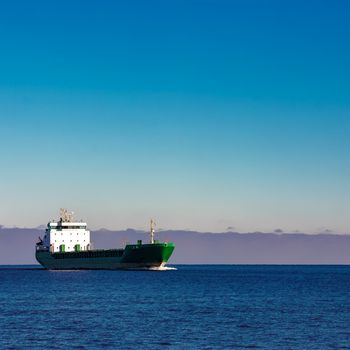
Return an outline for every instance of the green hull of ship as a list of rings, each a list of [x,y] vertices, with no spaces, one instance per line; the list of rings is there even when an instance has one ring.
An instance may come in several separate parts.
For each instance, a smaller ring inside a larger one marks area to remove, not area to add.
[[[125,249],[107,250],[94,250],[90,251],[53,253],[37,250],[36,253],[36,259],[44,268],[54,270],[96,269],[100,270],[107,269],[111,270],[120,269],[143,269],[158,268],[164,266],[170,257],[175,247],[174,243],[156,243],[152,244],[132,245],[126,245]]]

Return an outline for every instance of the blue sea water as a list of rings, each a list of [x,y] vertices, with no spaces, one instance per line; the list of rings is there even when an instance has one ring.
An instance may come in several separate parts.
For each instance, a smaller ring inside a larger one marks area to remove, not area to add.
[[[47,271],[35,267],[0,268],[0,349],[270,349],[350,349],[350,266],[229,266],[201,265],[197,266],[176,266],[177,270],[156,272],[141,271]]]

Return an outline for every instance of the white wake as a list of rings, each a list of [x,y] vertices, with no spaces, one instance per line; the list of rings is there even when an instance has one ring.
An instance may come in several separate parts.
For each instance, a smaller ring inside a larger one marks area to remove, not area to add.
[[[148,268],[149,270],[154,271],[164,271],[177,270],[177,268],[173,267],[164,266],[161,266],[157,267],[152,267]]]

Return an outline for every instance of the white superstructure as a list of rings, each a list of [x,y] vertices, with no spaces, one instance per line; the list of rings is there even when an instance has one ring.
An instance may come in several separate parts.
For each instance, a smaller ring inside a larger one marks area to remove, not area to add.
[[[45,235],[43,239],[42,245],[44,249],[48,249],[52,252],[68,252],[86,250],[91,250],[90,232],[87,228],[87,224],[83,222],[73,222],[73,213],[68,212],[66,209],[60,209],[60,220],[56,222],[49,222],[45,231]]]

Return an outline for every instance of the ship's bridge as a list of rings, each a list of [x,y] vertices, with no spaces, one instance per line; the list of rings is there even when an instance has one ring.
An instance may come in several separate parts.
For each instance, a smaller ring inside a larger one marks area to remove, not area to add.
[[[47,226],[46,233],[43,242],[45,247],[52,252],[69,252],[85,250],[91,250],[90,232],[87,228],[87,224],[84,222],[71,222],[61,220],[57,222],[49,222]]]
[[[87,224],[83,222],[64,222],[58,221],[60,222],[52,222],[48,223],[48,229],[55,229],[59,230],[66,229],[85,229],[87,228]]]

